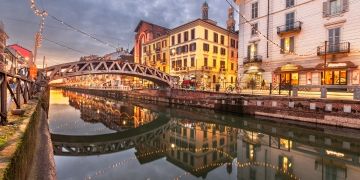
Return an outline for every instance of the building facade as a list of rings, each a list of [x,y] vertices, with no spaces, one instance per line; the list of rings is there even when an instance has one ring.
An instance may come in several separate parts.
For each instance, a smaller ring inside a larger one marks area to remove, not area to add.
[[[235,26],[234,11],[231,7],[228,12],[227,29],[218,26],[216,22],[208,18],[209,10],[208,4],[206,2],[201,6],[202,18],[181,25],[171,29],[161,28],[163,27],[141,21],[136,29],[135,46],[135,62],[145,64],[171,74],[171,75],[179,77],[178,85],[184,87],[196,87],[205,90],[215,89],[216,85],[223,89],[229,86],[234,86],[237,80],[237,65],[238,53],[237,49],[238,41],[238,35],[235,31]]]
[[[239,76],[242,86],[246,86],[254,79],[259,87],[260,84],[267,83],[293,85],[359,85],[360,45],[360,34],[356,33],[356,29],[360,28],[360,20],[355,9],[360,8],[360,3],[347,0],[281,0],[277,1],[271,0],[234,0],[239,6],[240,15],[239,32],[239,37],[241,40],[239,44]]]
[[[135,34],[134,57],[135,63],[144,64],[145,60],[141,58],[145,52],[144,51],[144,44],[168,33],[168,29],[164,27],[157,25],[141,20],[138,24],[135,30],[136,36]]]
[[[169,41],[169,37],[166,33],[166,35],[161,36],[145,43],[142,45],[143,51],[141,58],[142,59],[144,64],[148,66],[153,67],[167,73],[170,73],[170,63],[169,59],[170,55],[169,44],[168,46]]]

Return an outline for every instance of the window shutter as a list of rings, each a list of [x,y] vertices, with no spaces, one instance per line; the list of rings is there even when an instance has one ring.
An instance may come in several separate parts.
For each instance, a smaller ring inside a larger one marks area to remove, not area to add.
[[[294,44],[295,46],[294,41],[294,37],[290,37],[290,45],[289,52],[292,52],[293,54],[294,50]]]
[[[348,12],[349,10],[349,1],[347,0],[342,0],[342,11],[344,12]]]
[[[329,9],[328,6],[329,8],[328,4],[329,6],[328,1],[325,2],[323,2],[323,17],[327,17],[329,13],[328,12]]]
[[[286,39],[282,38],[280,44],[281,49],[280,50],[280,54],[284,54],[285,44],[285,40]]]

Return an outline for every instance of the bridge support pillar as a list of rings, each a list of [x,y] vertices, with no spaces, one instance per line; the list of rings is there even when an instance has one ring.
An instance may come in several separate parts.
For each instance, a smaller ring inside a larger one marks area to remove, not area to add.
[[[5,74],[0,73],[0,106],[1,104],[0,111],[0,122],[1,124],[5,124],[7,121],[7,78]]]

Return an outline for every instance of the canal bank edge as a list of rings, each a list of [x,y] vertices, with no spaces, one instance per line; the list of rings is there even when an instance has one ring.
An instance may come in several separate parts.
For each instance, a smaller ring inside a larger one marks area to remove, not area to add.
[[[17,133],[18,137],[15,142],[11,144],[16,147],[8,153],[10,157],[6,168],[3,173],[2,178],[6,180],[19,179],[50,179],[56,179],[55,160],[54,162],[53,150],[51,142],[47,119],[48,110],[49,106],[49,90],[45,89],[40,96],[39,95],[35,109],[31,116],[28,120],[24,120],[21,126],[25,128],[20,128]]]
[[[350,128],[360,129],[360,101],[346,100],[317,99],[313,98],[288,97],[280,96],[274,96],[238,95],[212,92],[181,90],[177,89],[159,90],[151,90],[147,89],[143,90],[124,91],[105,89],[86,89],[70,87],[61,87],[64,89],[106,97],[113,98],[130,98],[149,101],[162,102],[173,104],[177,104],[202,108],[207,108],[220,111],[244,114],[248,114],[256,116],[271,117],[285,120],[296,121]]]

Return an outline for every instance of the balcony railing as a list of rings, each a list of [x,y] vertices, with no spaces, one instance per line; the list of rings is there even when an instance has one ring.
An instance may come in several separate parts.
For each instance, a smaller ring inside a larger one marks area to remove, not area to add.
[[[302,27],[302,22],[298,21],[290,24],[287,24],[282,26],[278,26],[277,29],[277,34],[280,35],[293,32],[300,32]]]
[[[257,55],[253,57],[248,57],[244,58],[243,64],[254,63],[261,63],[262,61],[262,57],[263,56]]]
[[[224,68],[220,68],[220,72],[226,72],[226,69]]]
[[[206,66],[202,66],[202,70],[207,71],[211,71],[212,67]]]
[[[344,42],[340,43],[334,44],[329,44],[321,46],[320,45],[317,49],[317,55],[320,56],[327,54],[339,54],[350,53],[350,42]],[[325,51],[326,48],[326,53]]]

